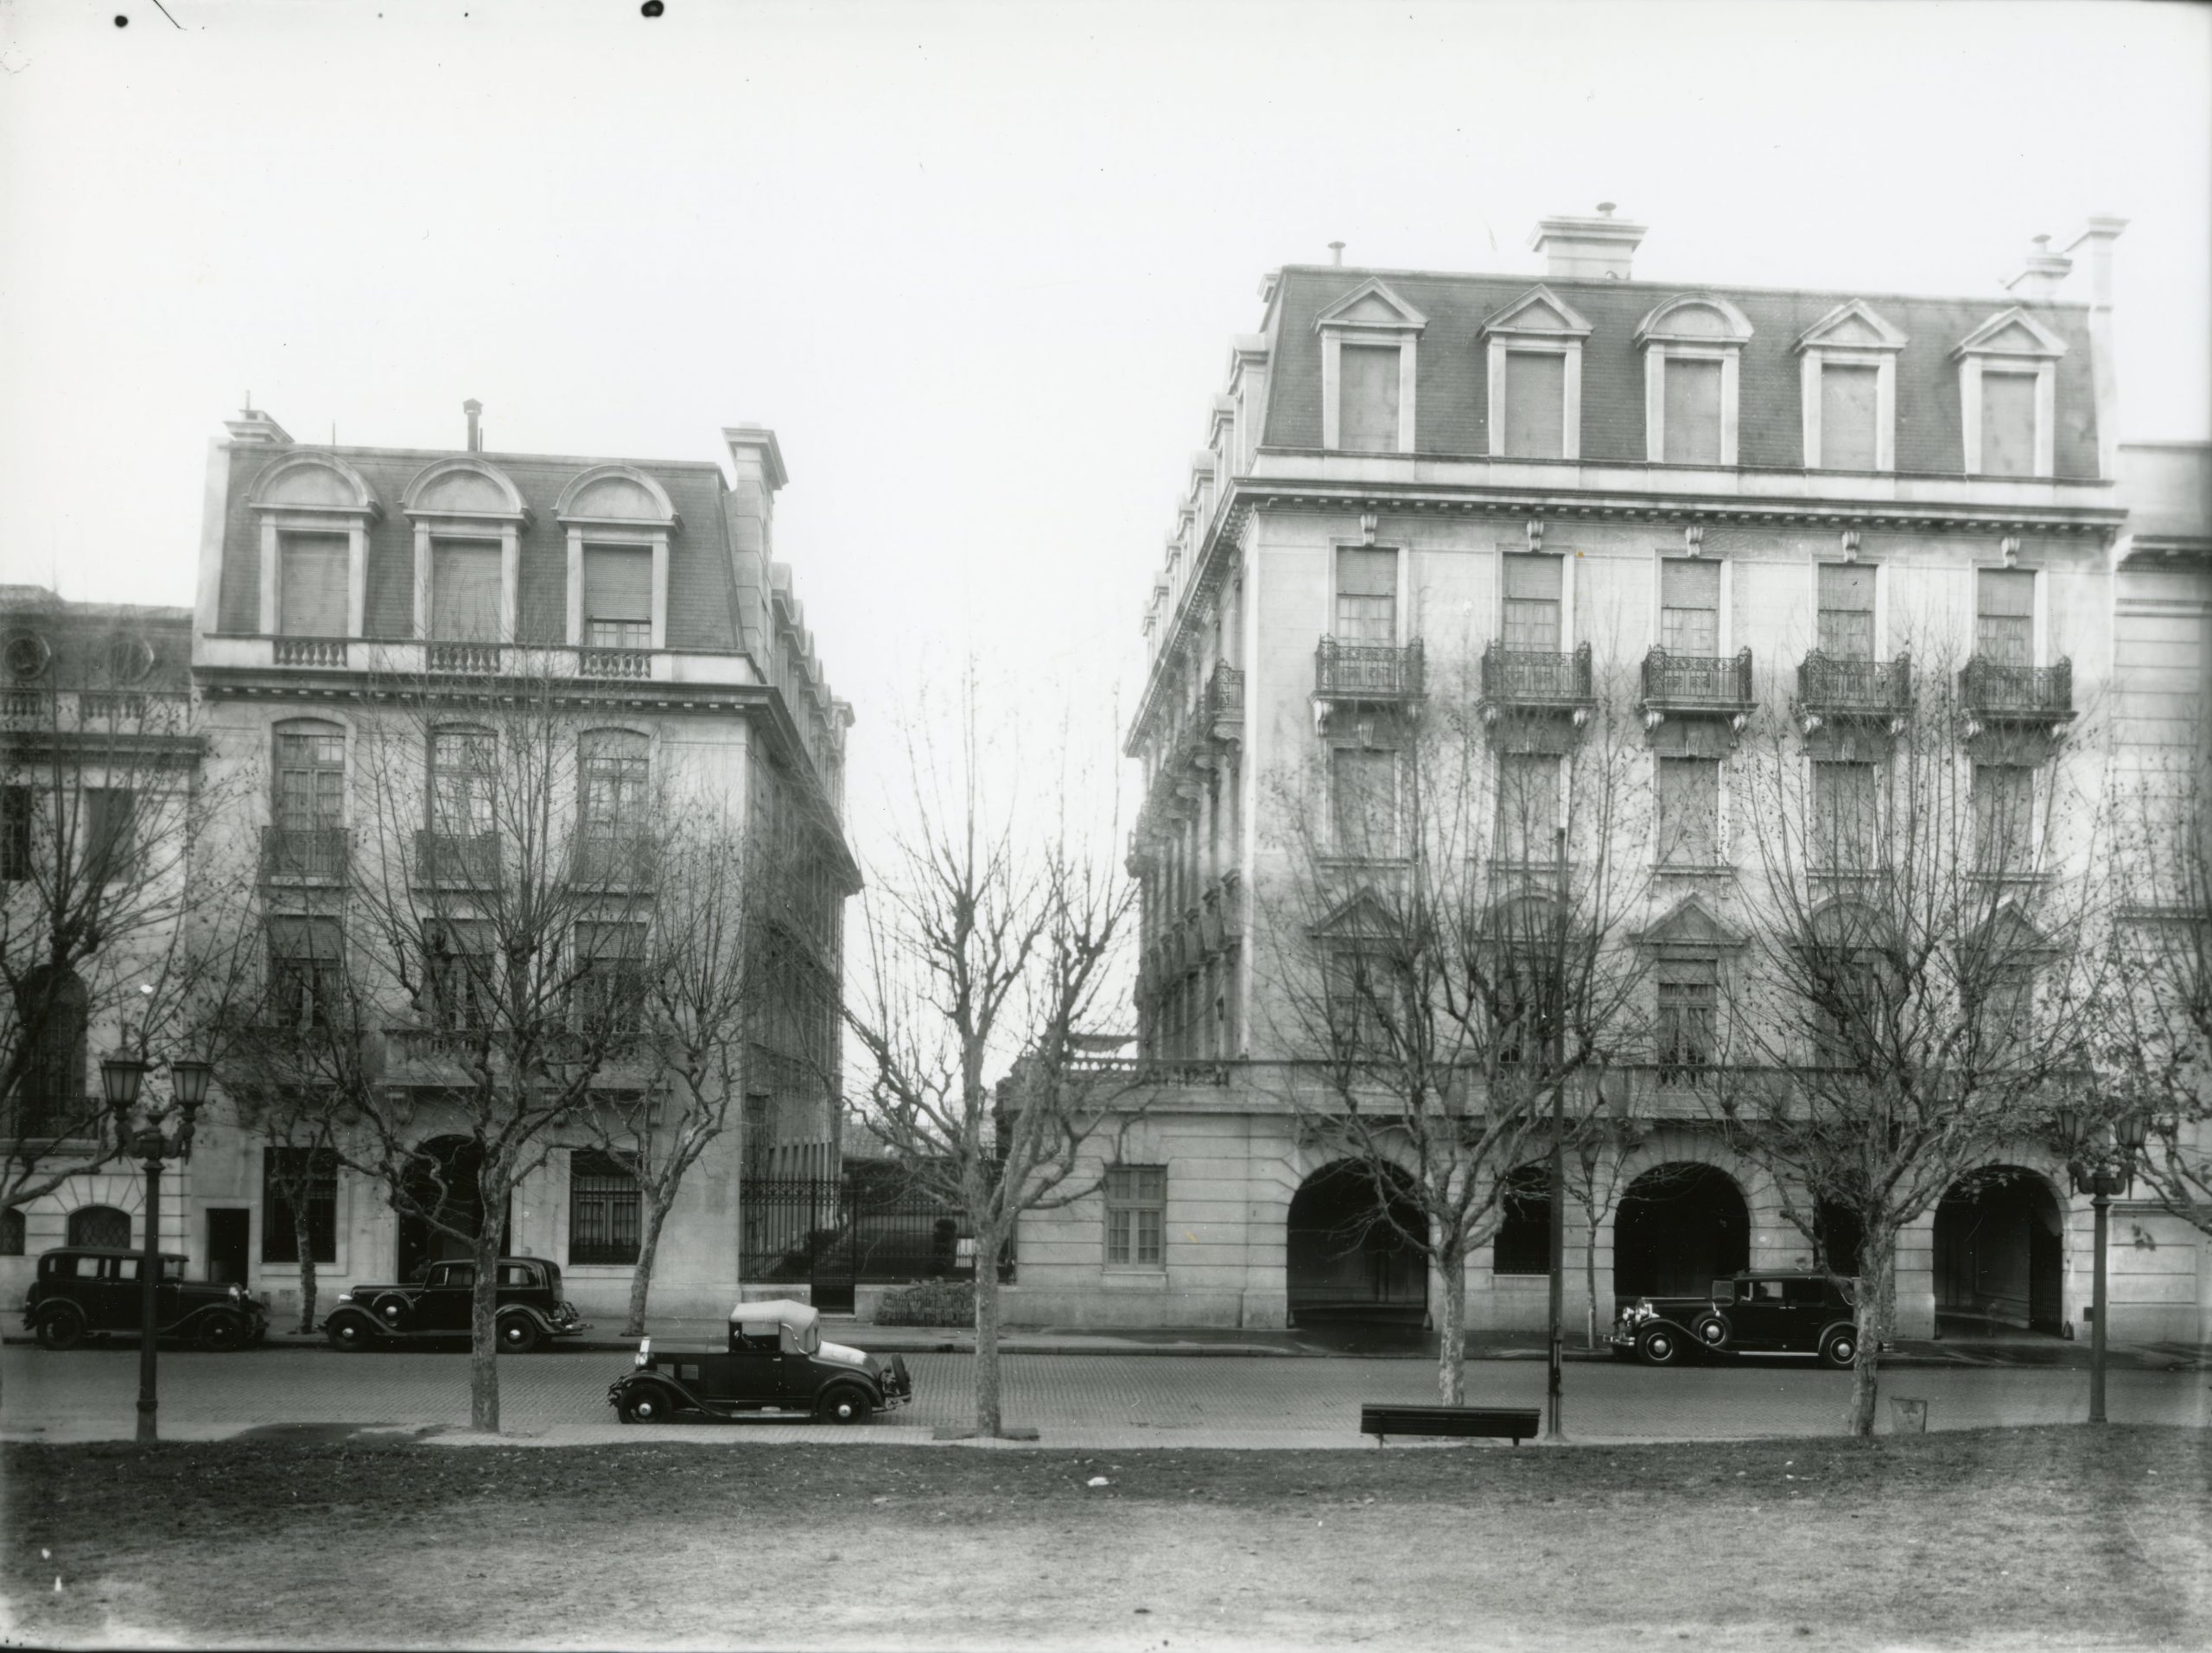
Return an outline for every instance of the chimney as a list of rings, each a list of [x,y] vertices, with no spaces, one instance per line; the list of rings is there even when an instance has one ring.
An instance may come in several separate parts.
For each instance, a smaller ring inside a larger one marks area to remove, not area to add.
[[[2091,216],[2068,244],[2067,254],[2086,258],[2088,283],[2088,300],[2093,307],[2109,308],[2113,302],[2113,245],[2127,226],[2128,219],[2113,216]]]
[[[265,413],[248,406],[243,409],[237,418],[225,422],[226,429],[232,445],[256,445],[289,446],[293,440],[279,424]]]
[[[463,409],[467,421],[467,450],[472,454],[483,451],[480,420],[482,406],[480,401],[472,398],[463,401]]]
[[[2044,299],[2055,296],[2072,266],[2072,259],[2050,252],[2050,236],[2039,234],[2032,238],[2031,248],[2024,258],[2022,269],[2004,283],[2005,289],[2023,299]]]
[[[1631,257],[1649,227],[1643,224],[1614,219],[1615,202],[1599,202],[1596,217],[1550,217],[1540,221],[1530,238],[1529,247],[1546,254],[1548,277],[1629,280]]]
[[[1332,254],[1332,264],[1340,267],[1343,264],[1343,253],[1346,244],[1339,239],[1327,244]]]

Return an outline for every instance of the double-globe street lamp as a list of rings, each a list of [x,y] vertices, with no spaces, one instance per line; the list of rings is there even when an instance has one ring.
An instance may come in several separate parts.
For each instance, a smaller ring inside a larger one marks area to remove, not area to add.
[[[125,1052],[103,1060],[101,1067],[104,1097],[114,1117],[119,1149],[141,1160],[145,1175],[141,1294],[142,1303],[140,1376],[136,1438],[143,1445],[158,1440],[156,1374],[157,1293],[162,1262],[159,1246],[159,1189],[165,1156],[188,1156],[198,1110],[206,1099],[213,1069],[208,1062],[177,1058],[169,1063],[174,1108],[140,1109],[141,1084],[149,1065],[143,1055]]]
[[[2113,1197],[2126,1191],[2146,1136],[2146,1122],[2142,1114],[2127,1111],[2101,1121],[2077,1106],[2056,1109],[2055,1127],[2077,1192],[2091,1192],[2094,1214],[2091,1370],[2088,1422],[2106,1423],[2106,1380],[2108,1208]]]

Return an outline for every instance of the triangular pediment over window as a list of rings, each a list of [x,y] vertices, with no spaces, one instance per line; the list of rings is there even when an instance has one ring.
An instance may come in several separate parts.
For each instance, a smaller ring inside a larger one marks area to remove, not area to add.
[[[1316,321],[1316,329],[1349,327],[1417,332],[1427,326],[1427,317],[1400,298],[1380,279],[1371,279],[1322,312]]]
[[[1739,949],[1747,944],[1747,938],[1722,924],[1698,898],[1691,895],[1634,938],[1638,945],[1648,949],[1715,951]]]
[[[1397,932],[1395,917],[1381,898],[1372,888],[1363,887],[1325,918],[1308,932],[1313,939],[1340,943],[1384,940]]]
[[[2056,951],[2053,944],[2012,900],[2000,902],[1974,930],[1966,944],[1969,948],[1988,947],[2000,961],[2025,963],[2036,957]]]
[[[1862,301],[1853,299],[1827,313],[1800,335],[1796,347],[1801,351],[1814,348],[1846,348],[1878,350],[1899,350],[1907,343],[1905,336]]]
[[[1535,286],[1502,308],[1481,328],[1483,337],[1496,334],[1516,334],[1582,337],[1591,334],[1591,325],[1563,301],[1542,285]]]
[[[2065,343],[2017,306],[1991,317],[1961,342],[1953,354],[1990,354],[2054,358],[2065,353]]]

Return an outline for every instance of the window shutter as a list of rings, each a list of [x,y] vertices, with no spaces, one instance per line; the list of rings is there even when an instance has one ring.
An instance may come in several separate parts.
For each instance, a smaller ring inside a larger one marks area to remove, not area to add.
[[[1508,600],[1560,601],[1562,589],[1561,560],[1559,556],[1510,554],[1504,557],[1504,594]]]
[[[1398,450],[1400,348],[1346,345],[1339,346],[1338,393],[1338,447],[1346,451],[1394,452]]]
[[[652,550],[645,549],[607,549],[586,547],[583,556],[585,620],[650,623],[652,617]]]
[[[278,631],[283,635],[333,638],[346,635],[349,554],[347,539],[334,536],[286,536],[281,537]]]
[[[1874,607],[1875,569],[1870,565],[1821,563],[1819,569],[1819,605],[1823,611],[1849,611],[1872,613]]]
[[[1981,378],[1981,451],[1980,470],[1985,474],[2031,476],[2034,471],[2037,378],[2036,375],[1984,370]]]
[[[432,562],[431,636],[437,640],[490,642],[499,640],[503,556],[497,545],[435,544]]]
[[[1509,351],[1504,354],[1505,377],[1503,452],[1509,456],[1557,458],[1563,455],[1565,354],[1553,352]]]
[[[1878,367],[1844,365],[1825,364],[1820,371],[1821,418],[1819,461],[1822,468],[1870,470],[1875,467]]]
[[[1397,588],[1396,551],[1342,547],[1337,553],[1338,593],[1341,595],[1395,597]]]
[[[1664,459],[1667,462],[1717,464],[1721,459],[1720,425],[1722,363],[1698,359],[1669,359],[1664,364]]]
[[[2034,574],[2030,570],[1983,569],[1978,571],[1978,614],[1981,616],[2030,618],[2033,615]]]

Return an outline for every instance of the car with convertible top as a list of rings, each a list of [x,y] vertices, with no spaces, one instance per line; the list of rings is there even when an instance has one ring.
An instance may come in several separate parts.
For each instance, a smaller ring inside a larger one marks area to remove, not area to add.
[[[611,1384],[607,1398],[626,1424],[652,1424],[685,1417],[712,1419],[762,1411],[804,1412],[826,1423],[855,1424],[912,1402],[914,1386],[902,1357],[893,1354],[888,1360],[820,1338],[818,1312],[810,1306],[785,1299],[737,1304],[730,1314],[725,1345],[702,1351],[656,1348],[650,1336],[641,1340],[631,1370]]]

